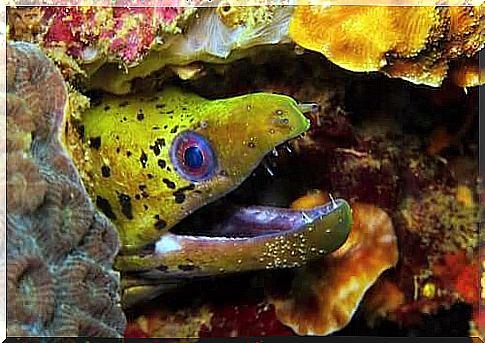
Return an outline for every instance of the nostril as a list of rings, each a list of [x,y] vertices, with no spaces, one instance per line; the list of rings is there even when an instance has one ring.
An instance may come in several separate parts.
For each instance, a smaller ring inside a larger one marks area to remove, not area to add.
[[[320,105],[317,103],[301,103],[297,105],[297,106],[303,114],[304,113],[315,113],[319,111],[320,109]]]

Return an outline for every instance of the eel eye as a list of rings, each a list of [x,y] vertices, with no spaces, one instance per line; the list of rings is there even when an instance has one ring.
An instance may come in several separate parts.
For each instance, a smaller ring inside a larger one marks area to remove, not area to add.
[[[210,144],[203,136],[191,131],[187,131],[181,133],[175,138],[171,148],[171,154],[172,164],[180,175],[186,179],[193,182],[200,182],[212,177],[216,169],[216,160],[214,152]]]

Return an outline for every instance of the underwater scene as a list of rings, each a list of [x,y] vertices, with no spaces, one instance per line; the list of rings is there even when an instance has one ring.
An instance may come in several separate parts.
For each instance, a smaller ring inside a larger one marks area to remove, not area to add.
[[[482,336],[485,332],[485,294],[479,286],[484,285],[485,251],[479,234],[484,196],[479,167],[479,93],[485,74],[478,61],[485,42],[484,6],[407,6],[281,5],[241,6],[230,0],[209,4],[201,0],[190,6],[168,5],[139,7],[113,2],[113,6],[7,6],[6,86],[7,124],[7,336],[69,336],[191,338],[261,336]]]

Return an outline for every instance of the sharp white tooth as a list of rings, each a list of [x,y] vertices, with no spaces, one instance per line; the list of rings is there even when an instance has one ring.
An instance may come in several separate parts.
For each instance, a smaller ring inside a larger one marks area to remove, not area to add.
[[[278,157],[278,153],[275,147],[272,152],[275,157]]]
[[[265,168],[270,176],[274,176],[274,175],[273,171],[269,168],[269,166],[265,164]]]
[[[337,205],[332,195],[331,194],[330,192],[329,195],[329,196],[331,200],[333,207],[334,208],[338,207],[337,206]]]
[[[304,212],[300,212],[302,213],[303,220],[304,220],[306,224],[308,224],[312,222],[311,218]]]
[[[290,153],[292,153],[292,151],[289,145],[286,145],[286,150]]]

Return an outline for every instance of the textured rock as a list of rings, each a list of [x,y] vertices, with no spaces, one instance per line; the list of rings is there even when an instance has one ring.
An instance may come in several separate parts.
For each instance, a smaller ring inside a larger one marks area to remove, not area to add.
[[[8,317],[7,330],[9,336],[121,336],[126,321],[120,305],[119,290],[119,275],[110,268],[119,247],[118,238],[114,227],[105,217],[96,211],[79,179],[78,175],[58,139],[67,99],[67,93],[62,77],[53,64],[34,45],[18,42],[7,46],[8,75],[7,80],[7,188],[8,196],[7,233],[8,237],[7,268]]]

